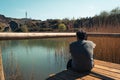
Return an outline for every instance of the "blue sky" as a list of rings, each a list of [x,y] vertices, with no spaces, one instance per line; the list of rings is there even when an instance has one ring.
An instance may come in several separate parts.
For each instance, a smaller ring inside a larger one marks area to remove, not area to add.
[[[0,14],[2,14],[8,17],[20,18],[24,18],[25,17],[25,13],[27,10],[28,18],[44,20],[49,19],[60,19],[67,18],[72,19],[74,16],[74,18],[87,17],[93,16],[100,13],[100,12],[105,10],[108,11],[109,11],[117,7],[120,7],[120,0],[0,0]]]

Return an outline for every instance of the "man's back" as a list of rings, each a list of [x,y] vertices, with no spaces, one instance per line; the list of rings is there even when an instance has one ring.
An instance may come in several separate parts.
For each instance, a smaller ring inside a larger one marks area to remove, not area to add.
[[[92,69],[93,65],[93,49],[95,46],[95,44],[91,41],[83,40],[79,40],[70,44],[70,51],[72,58],[72,68],[77,71],[82,72],[87,71]]]

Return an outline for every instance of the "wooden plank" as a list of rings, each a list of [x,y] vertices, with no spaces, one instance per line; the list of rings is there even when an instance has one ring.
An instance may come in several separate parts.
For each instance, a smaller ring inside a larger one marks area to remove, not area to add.
[[[2,59],[1,48],[0,50],[0,80],[5,80],[3,68]]]
[[[93,72],[87,75],[85,75],[81,76],[80,73],[77,73],[72,71],[68,71],[66,75],[66,71],[65,73],[60,73],[59,75],[59,73],[55,75],[54,74],[52,78],[52,76],[49,78],[45,80],[107,80],[120,79],[118,78],[113,78],[112,76],[112,78],[108,76],[103,75],[95,73],[93,73]],[[61,75],[60,76],[60,74],[61,74]]]
[[[80,78],[74,79],[77,80],[103,80],[101,79],[100,78],[88,75],[87,75],[85,76],[84,76]]]
[[[70,70],[66,70],[62,72],[57,74],[56,77],[62,78],[64,80],[68,80],[68,79],[72,80],[79,76],[80,74],[78,76],[77,72],[74,72]],[[84,74],[83,73],[83,75],[84,75]],[[81,76],[82,76],[82,75],[81,74]]]
[[[98,60],[95,59],[94,62],[95,60],[95,65],[98,65],[107,67],[111,68],[118,69],[120,70],[120,64],[113,63],[104,61]]]
[[[94,66],[97,68],[104,69],[110,71],[110,72],[114,72],[120,74],[120,70],[113,68],[103,66],[97,65]]]
[[[116,80],[120,79],[120,78],[114,77],[110,75],[102,74],[105,72],[103,71],[102,70],[103,73],[100,73],[99,70],[101,71],[100,69],[98,70],[97,68],[97,74],[95,69],[95,71],[90,73],[91,74],[85,75],[81,74],[84,75],[82,77],[80,73],[79,73],[72,71],[68,71],[64,73],[65,72],[54,75],[54,77],[57,77],[58,79],[59,80],[59,79],[64,80],[109,80],[118,79]],[[53,80],[57,80],[57,79],[54,78]],[[48,80],[52,80],[53,79],[46,79]],[[110,71],[106,72],[109,74],[108,72]],[[114,74],[114,73],[113,72],[113,74]],[[52,77],[51,76],[51,78],[52,78]]]
[[[53,77],[49,77],[48,79],[45,80],[64,80],[58,77],[54,76]]]
[[[93,80],[98,80],[100,79],[89,75],[89,73],[81,73],[83,74],[69,70],[70,71],[66,73],[71,77],[67,77],[66,80],[70,80],[68,79],[73,80],[78,80],[76,79],[81,80],[85,80],[83,79],[88,80],[86,79]]]
[[[113,72],[103,69],[97,68],[93,68],[92,71],[98,74],[105,75],[103,76],[109,77],[115,79],[119,80],[118,79],[120,80],[120,74]]]
[[[52,76],[50,75],[51,76],[47,79],[45,80],[100,80],[97,76],[97,78],[89,75],[88,73],[84,73],[82,74],[69,70],[65,70]],[[59,79],[56,79],[57,78]]]
[[[88,75],[98,78],[102,80],[119,80],[119,78],[112,77],[108,75],[107,76],[103,74],[101,74],[97,72],[90,72],[92,73]]]
[[[107,62],[96,60],[95,59],[95,64],[96,64],[94,68],[93,68],[91,73],[87,74],[89,73],[85,74],[81,74],[70,70],[66,70],[62,72],[58,73],[54,75],[53,76],[54,79],[51,78],[53,77],[50,78],[52,79],[48,79],[46,80],[120,80],[120,65],[119,64],[115,64],[113,63]],[[57,79],[54,78],[59,78]]]

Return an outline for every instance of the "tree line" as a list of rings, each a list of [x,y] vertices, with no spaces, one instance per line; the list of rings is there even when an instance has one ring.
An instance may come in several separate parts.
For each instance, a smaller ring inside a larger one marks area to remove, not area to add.
[[[108,12],[109,11],[103,11],[98,15],[96,15],[92,17],[81,18],[75,19],[70,19],[66,18],[61,20],[62,19],[48,19],[44,21],[39,20],[25,19],[14,19],[14,21],[11,21],[10,24],[11,31],[18,32],[37,32],[52,31],[56,32],[63,31],[71,32],[72,31],[76,31],[80,29],[84,29],[88,31],[97,31],[101,30],[102,31],[106,31],[107,29],[112,31],[114,29],[115,31],[113,32],[120,32],[120,9],[118,6],[117,8],[113,9],[112,10]]]

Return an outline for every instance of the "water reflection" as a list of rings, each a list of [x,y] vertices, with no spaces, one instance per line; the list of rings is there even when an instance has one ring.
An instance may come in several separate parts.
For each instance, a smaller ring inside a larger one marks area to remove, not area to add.
[[[69,43],[67,39],[63,39],[61,38],[59,39],[50,39],[32,40],[23,40],[5,41],[1,41],[2,50],[3,56],[3,63],[6,76],[6,80],[14,79],[15,78],[17,80],[44,80],[49,74],[58,72],[66,68],[66,66],[65,66],[69,58],[68,51],[69,51],[68,48]]]
[[[76,40],[76,38],[72,37],[74,38],[55,38],[45,39],[27,40],[14,40],[4,41],[0,41],[0,44],[2,48],[2,53],[4,70],[5,72],[6,80],[14,80],[12,79],[19,80],[44,80],[48,75],[52,73],[56,73],[62,70],[66,69],[66,64],[70,57],[69,50],[69,45],[71,42]],[[120,38],[98,37],[89,37],[89,40],[91,40],[97,44],[96,48],[95,49],[95,58],[98,59],[112,62],[119,63],[120,63],[120,53],[119,55],[120,49]]]

